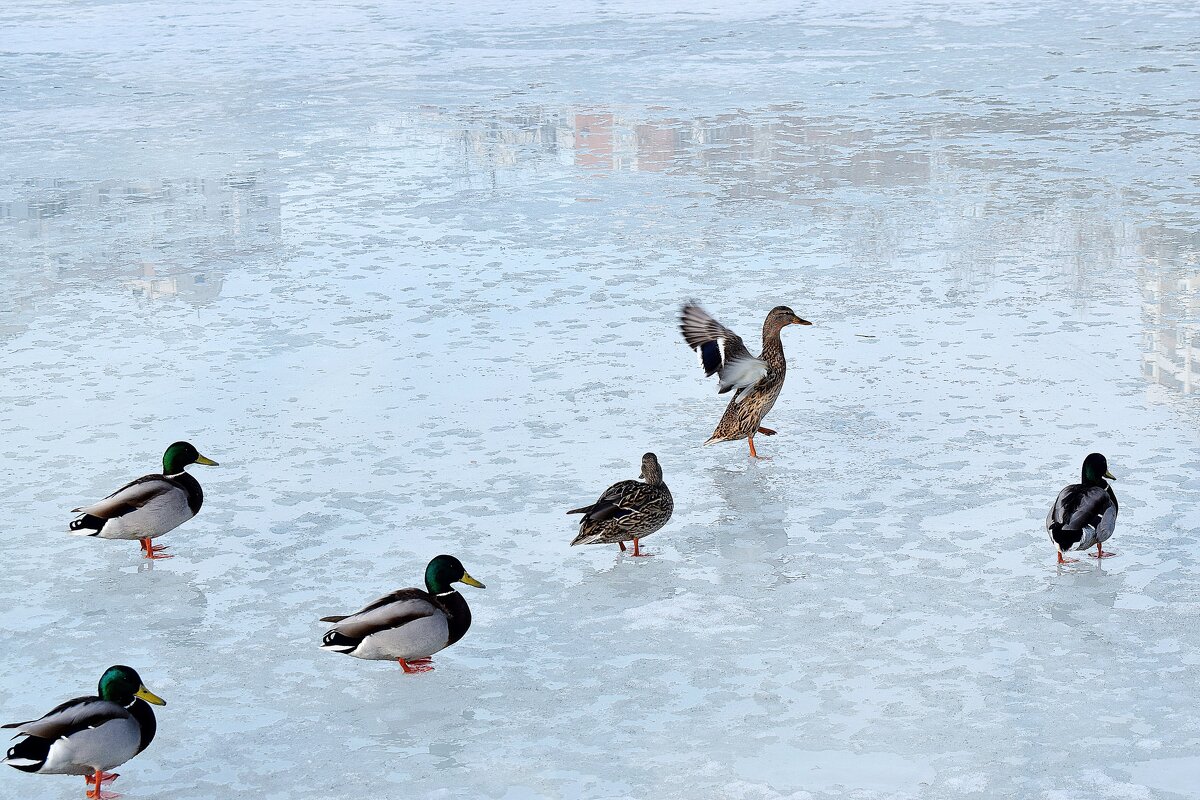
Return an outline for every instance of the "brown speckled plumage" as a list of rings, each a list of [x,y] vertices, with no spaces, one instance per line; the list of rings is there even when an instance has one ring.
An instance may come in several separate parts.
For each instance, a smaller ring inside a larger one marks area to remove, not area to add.
[[[786,365],[780,333],[783,328],[792,324],[811,325],[785,306],[778,306],[770,311],[763,324],[763,350],[757,358],[751,356],[740,337],[718,322],[697,305],[690,304],[683,307],[681,314],[681,327],[685,340],[699,354],[707,375],[720,374],[722,393],[735,389],[734,395],[712,435],[704,444],[745,439],[750,441],[751,455],[757,457],[752,440],[763,420],[778,399],[786,374]],[[767,436],[775,432],[761,429]]]
[[[567,511],[568,514],[585,514],[580,523],[580,531],[571,545],[635,542],[635,554],[638,554],[636,541],[655,532],[666,524],[673,512],[673,498],[662,477],[662,470],[654,453],[647,453],[642,457],[641,476],[644,482],[630,479],[609,486],[595,504]]]

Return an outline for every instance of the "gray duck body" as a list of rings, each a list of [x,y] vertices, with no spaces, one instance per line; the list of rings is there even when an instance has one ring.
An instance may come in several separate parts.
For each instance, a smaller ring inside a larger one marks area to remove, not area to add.
[[[321,648],[369,660],[413,660],[429,657],[461,639],[471,625],[470,608],[459,593],[452,589],[437,595],[415,588],[397,591],[376,600],[357,612],[343,617],[327,617],[322,620],[335,623],[325,637]]]

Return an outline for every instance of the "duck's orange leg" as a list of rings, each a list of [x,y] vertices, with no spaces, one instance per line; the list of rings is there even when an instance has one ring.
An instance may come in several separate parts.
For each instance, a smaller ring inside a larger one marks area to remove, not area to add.
[[[85,776],[85,780],[88,788],[85,796],[91,800],[114,800],[122,795],[103,791],[103,784],[111,781],[118,777],[116,773],[111,774],[105,773],[101,770],[97,770],[92,776]]]
[[[99,774],[101,784],[113,782],[120,775],[116,773],[107,773],[102,771],[97,774]],[[96,775],[88,775],[84,778],[89,785],[96,782]]]
[[[409,660],[403,659],[396,659],[406,674],[413,674],[427,672],[434,670],[431,659],[424,658],[422,659],[413,659]]]
[[[140,539],[143,549],[145,558],[150,559],[165,559],[172,558],[173,555],[161,553],[166,549],[165,545],[153,545],[149,537]]]
[[[753,438],[753,434],[752,434],[746,438],[748,438],[750,457],[755,459],[764,460],[769,460],[769,457],[758,456],[755,448]]]
[[[1057,555],[1057,564],[1077,563],[1077,559],[1064,559],[1062,552],[1058,550]]]
[[[633,550],[632,557],[651,557],[653,554],[641,552],[639,548],[639,541],[636,537],[633,540]]]
[[[1103,551],[1102,543],[1097,542],[1097,552],[1094,554],[1088,554],[1095,558],[1100,559],[1113,556],[1117,554],[1109,552],[1107,553]]]

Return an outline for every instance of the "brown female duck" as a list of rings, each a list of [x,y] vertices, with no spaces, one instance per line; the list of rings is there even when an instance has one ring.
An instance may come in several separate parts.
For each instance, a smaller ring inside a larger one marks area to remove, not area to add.
[[[763,350],[757,358],[752,356],[739,336],[716,320],[696,304],[690,302],[681,310],[680,327],[687,344],[696,351],[707,376],[718,374],[720,383],[719,393],[735,392],[713,434],[704,444],[748,439],[751,458],[758,458],[753,441],[755,434],[774,435],[775,431],[759,425],[773,406],[782,388],[786,372],[786,364],[780,334],[783,328],[791,324],[812,325],[785,306],[777,306],[768,313],[763,325]]]
[[[633,541],[633,556],[644,556],[639,547],[639,540],[662,528],[671,517],[673,510],[673,498],[663,479],[661,467],[654,453],[645,453],[642,458],[640,476],[644,482],[633,480],[621,481],[609,487],[596,502],[588,506],[570,510],[567,514],[583,514],[580,524],[580,531],[571,545],[617,543],[625,552],[625,541]]]

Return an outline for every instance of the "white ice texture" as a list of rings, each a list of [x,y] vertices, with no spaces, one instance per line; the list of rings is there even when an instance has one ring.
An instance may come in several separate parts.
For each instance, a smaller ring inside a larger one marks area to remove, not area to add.
[[[130,800],[366,798],[967,799],[1118,800],[1200,797],[1200,476],[1199,12],[1192,2],[781,3],[647,2],[97,2],[24,2],[0,7],[0,469],[1,473],[0,722],[27,719],[93,687],[104,666],[130,663],[164,699],[158,737],[113,786]],[[424,675],[318,651],[322,615],[349,612],[390,589],[418,585],[428,558],[453,552],[487,589],[464,588],[475,626]],[[752,464],[743,441],[702,448],[725,405],[676,330],[678,304],[694,298],[756,348],[764,312],[783,303],[816,325],[784,330],[789,378]],[[222,466],[192,469],[208,493],[201,515],[161,539],[177,557],[146,566],[135,543],[69,537],[70,509],[157,467],[166,443],[187,438]],[[569,549],[578,518],[565,516],[616,480],[635,477],[642,452],[656,451],[677,504],[674,520],[644,543],[655,558],[631,559],[612,546]],[[1122,507],[1110,559],[1057,568],[1042,524],[1049,503],[1093,449],[1107,454]],[[0,798],[81,797],[83,781],[0,769]]]

